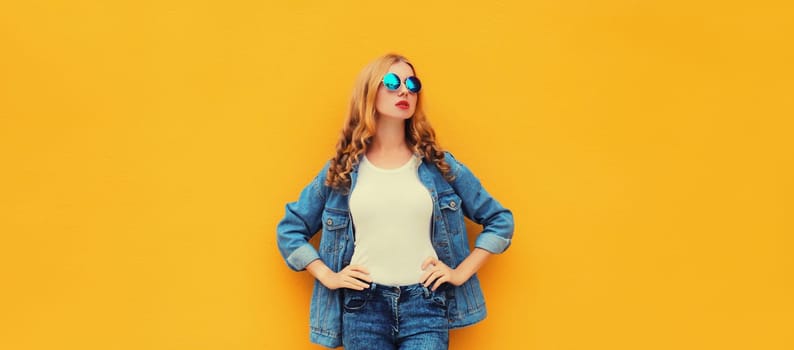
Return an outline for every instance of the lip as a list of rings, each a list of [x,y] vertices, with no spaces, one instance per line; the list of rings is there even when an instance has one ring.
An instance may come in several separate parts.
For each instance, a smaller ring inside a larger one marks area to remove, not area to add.
[[[397,108],[404,109],[404,110],[409,108],[410,106],[410,105],[407,100],[402,100],[398,102],[395,105]]]

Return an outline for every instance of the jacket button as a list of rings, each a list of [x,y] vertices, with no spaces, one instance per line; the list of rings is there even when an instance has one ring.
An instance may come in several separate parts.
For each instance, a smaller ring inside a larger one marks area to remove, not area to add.
[[[326,222],[328,226],[333,225],[333,220],[329,218],[329,220],[328,218]]]
[[[451,201],[449,205],[450,205],[450,207],[454,208],[456,207],[456,203],[453,201]]]

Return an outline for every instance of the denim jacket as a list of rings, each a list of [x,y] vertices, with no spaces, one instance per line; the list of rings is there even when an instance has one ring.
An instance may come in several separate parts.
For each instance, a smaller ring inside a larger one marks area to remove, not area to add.
[[[470,170],[447,152],[444,157],[456,179],[451,182],[446,181],[436,166],[425,158],[420,165],[418,171],[419,178],[431,194],[433,205],[431,241],[439,259],[454,269],[469,255],[470,251],[464,216],[484,227],[473,245],[493,253],[501,253],[509,247],[514,229],[513,215],[488,193]],[[297,201],[286,204],[286,214],[277,226],[277,242],[280,252],[291,269],[301,272],[312,260],[321,259],[335,273],[350,264],[354,248],[354,229],[349,209],[349,195],[335,191],[323,183],[330,163],[327,163],[315,178],[302,191]],[[341,346],[342,332],[342,309],[341,289],[330,290],[315,279],[310,308],[310,341],[331,348]],[[483,294],[476,274],[460,286],[446,286],[449,328],[457,328],[473,324],[484,319],[486,314]],[[308,242],[321,229],[322,233],[318,250]],[[351,172],[351,191],[355,187],[358,169],[357,164]]]

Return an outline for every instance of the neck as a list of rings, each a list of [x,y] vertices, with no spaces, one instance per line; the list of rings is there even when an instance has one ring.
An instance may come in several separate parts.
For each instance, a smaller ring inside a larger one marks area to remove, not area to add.
[[[392,118],[385,118],[381,117],[378,121],[377,126],[377,131],[369,148],[372,151],[389,153],[396,152],[403,152],[408,149],[405,136],[405,120],[400,120]]]

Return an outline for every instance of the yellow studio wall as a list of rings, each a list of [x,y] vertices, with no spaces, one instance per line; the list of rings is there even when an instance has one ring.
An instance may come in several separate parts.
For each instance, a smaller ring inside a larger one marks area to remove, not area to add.
[[[312,278],[287,269],[275,246],[275,227],[285,208],[332,154],[356,73],[373,58],[392,50],[412,58],[423,81],[428,114],[442,144],[470,167],[498,199],[514,211],[517,227],[512,247],[480,270],[490,315],[483,323],[451,333],[451,349],[794,349],[793,143],[794,89],[792,4],[784,1],[575,1],[405,2],[239,1],[6,1],[0,8],[0,349],[317,349],[308,340],[308,310]]]

